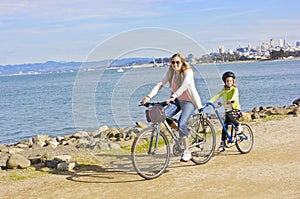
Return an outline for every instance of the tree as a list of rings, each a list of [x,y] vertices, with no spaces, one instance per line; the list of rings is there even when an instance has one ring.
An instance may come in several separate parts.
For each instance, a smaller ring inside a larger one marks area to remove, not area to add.
[[[286,57],[286,53],[284,52],[282,48],[278,51],[274,50],[272,50],[271,54],[270,52],[271,59],[279,59],[279,58],[283,59],[283,57]]]

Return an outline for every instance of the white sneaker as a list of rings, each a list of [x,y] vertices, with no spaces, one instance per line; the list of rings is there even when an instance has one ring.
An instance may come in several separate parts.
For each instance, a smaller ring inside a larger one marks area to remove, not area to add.
[[[225,150],[225,146],[221,145],[220,145],[218,149],[219,152],[224,152]]]
[[[219,152],[224,152],[225,150],[225,146],[223,141],[221,141],[220,144],[219,149],[218,147]]]
[[[241,134],[243,130],[243,128],[240,123],[239,126],[237,128],[237,132],[235,133],[240,134]]]
[[[184,152],[181,158],[181,161],[188,162],[191,158],[191,154],[188,150],[184,150]]]

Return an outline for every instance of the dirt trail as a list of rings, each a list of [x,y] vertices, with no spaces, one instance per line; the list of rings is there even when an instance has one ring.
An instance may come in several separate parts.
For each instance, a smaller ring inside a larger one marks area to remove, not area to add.
[[[59,174],[49,174],[31,179],[22,180],[11,182],[1,182],[0,191],[0,199],[5,198],[124,198],[226,198],[300,198],[300,160],[299,149],[300,117],[293,117],[280,120],[275,120],[267,122],[250,123],[255,135],[254,146],[251,152],[243,155],[239,153],[235,147],[229,149],[222,153],[216,152],[211,161],[204,165],[197,166],[190,162],[188,163],[172,162],[165,174],[154,180],[145,180],[134,173],[127,154],[119,155],[120,161],[110,162],[111,169],[95,165],[90,165],[81,169],[77,170],[73,173]],[[110,157],[102,155],[103,160],[108,161]]]

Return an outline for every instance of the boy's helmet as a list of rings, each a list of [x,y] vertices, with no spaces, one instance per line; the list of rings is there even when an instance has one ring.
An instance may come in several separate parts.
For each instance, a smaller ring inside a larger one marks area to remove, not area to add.
[[[228,71],[224,73],[222,77],[223,82],[225,83],[227,77],[233,77],[231,78],[235,79],[235,74],[233,72],[229,71]]]

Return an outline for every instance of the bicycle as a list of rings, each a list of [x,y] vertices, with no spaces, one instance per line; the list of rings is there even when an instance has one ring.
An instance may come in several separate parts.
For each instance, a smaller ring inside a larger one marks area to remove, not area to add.
[[[208,106],[212,106],[219,120],[222,127],[225,131],[226,135],[225,147],[228,148],[232,147],[234,144],[237,148],[240,153],[245,154],[249,152],[250,152],[253,146],[254,142],[254,137],[253,132],[251,128],[248,124],[244,123],[240,123],[243,128],[243,131],[239,134],[236,133],[235,126],[232,122],[228,125],[223,122],[221,115],[217,109],[222,105],[220,103],[218,108],[214,103],[208,102],[201,108],[204,109]]]
[[[173,145],[172,149],[174,156],[180,156],[183,152],[182,143],[181,145],[179,134],[174,124],[176,124],[176,119],[165,115],[164,110],[165,102],[149,102],[143,105],[143,106],[147,107],[146,114],[147,121],[151,123],[151,126],[141,131],[137,136],[133,142],[131,150],[132,163],[137,174],[147,180],[156,178],[164,173],[169,164],[171,153],[170,141]],[[189,150],[192,156],[191,161],[198,165],[206,163],[212,158],[216,144],[216,135],[213,127],[209,120],[205,117],[203,113],[194,113],[188,125],[189,135]],[[168,135],[161,131],[160,126],[162,122],[165,125]]]

